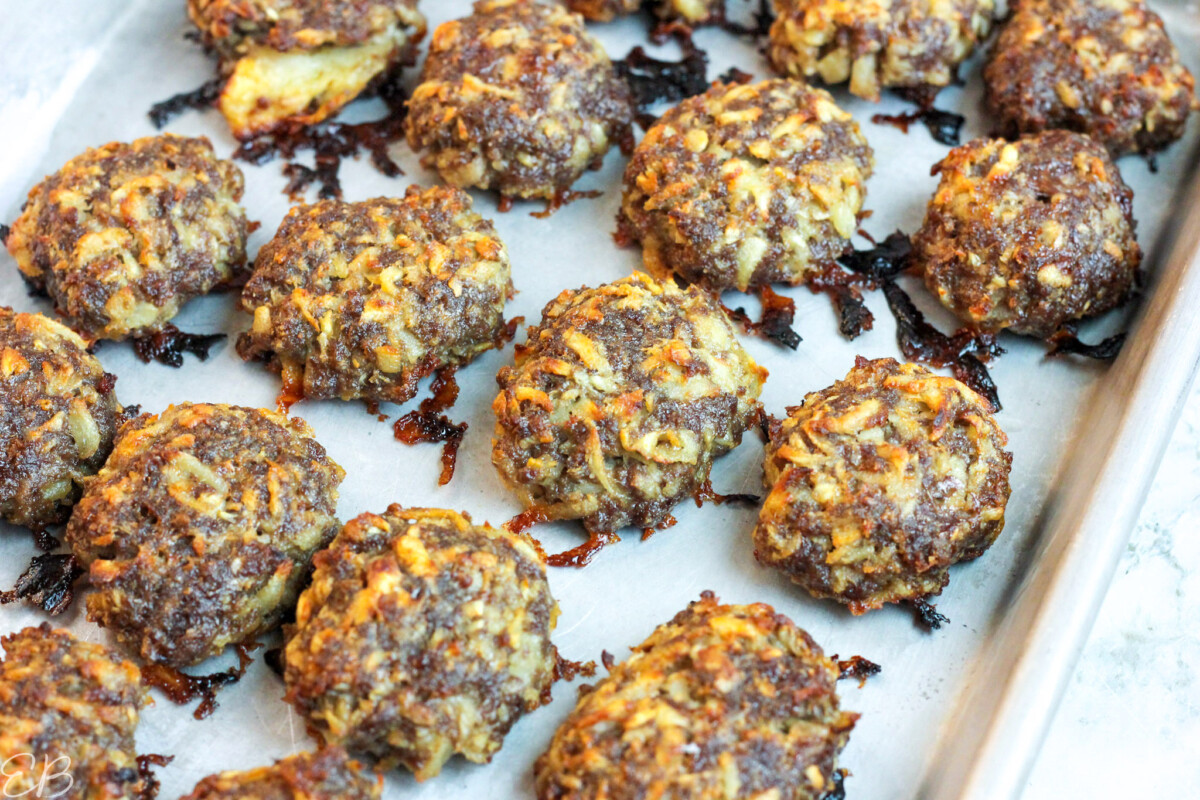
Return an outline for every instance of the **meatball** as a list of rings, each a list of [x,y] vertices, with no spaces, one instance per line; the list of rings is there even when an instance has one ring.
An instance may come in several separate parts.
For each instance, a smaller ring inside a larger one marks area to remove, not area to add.
[[[549,701],[558,655],[549,638],[559,610],[550,593],[542,559],[525,539],[490,527],[473,525],[467,516],[445,510],[404,508],[393,504],[384,515],[365,514],[348,523],[329,548],[318,554],[312,586],[303,593],[285,651],[287,697],[307,719],[311,730],[325,740],[371,757],[382,770],[403,764],[421,781],[436,776],[454,752],[484,764],[500,749],[505,735],[519,717]]]
[[[37,530],[65,521],[80,494],[82,481],[100,469],[112,448],[113,436],[124,414],[113,390],[116,377],[105,372],[99,361],[87,351],[87,344],[70,329],[40,314],[18,313],[7,307],[0,307],[0,462],[0,519]]]
[[[310,572],[311,556],[336,535],[335,507],[343,470],[327,457],[304,420],[286,418],[269,411],[219,405],[187,404],[171,407],[158,416],[143,414],[121,429],[108,463],[89,483],[67,526],[67,541],[79,562],[88,568],[93,591],[87,597],[88,618],[111,630],[124,646],[147,661],[177,668],[191,666],[275,627],[291,609]]]
[[[378,800],[381,796],[381,782],[378,776],[369,774],[340,748],[333,747],[294,756],[280,760],[272,766],[237,772],[226,772],[205,777],[184,800]]]
[[[769,492],[754,533],[755,555],[762,564],[775,567],[815,596],[839,600],[857,615],[891,602],[923,599],[942,592],[950,565],[980,556],[1003,530],[1011,455],[1003,449],[1008,439],[995,423],[989,402],[957,380],[936,375],[918,365],[859,358],[845,380],[807,396],[781,424],[772,425],[766,454],[764,483]]]
[[[854,119],[835,105],[830,94],[795,81],[776,79],[750,85],[715,84],[707,93],[687,99],[661,117],[638,146],[625,172],[623,201],[619,221],[621,239],[641,241],[646,267],[659,277],[672,272],[714,290],[745,289],[775,282],[800,284],[829,267],[844,253],[861,217],[866,181],[873,169],[873,154]]]
[[[7,657],[0,663],[0,763],[3,767],[3,789],[6,797],[57,797],[72,800],[119,800],[146,796],[150,788],[139,771],[134,739],[140,711],[149,702],[138,668],[106,647],[77,640],[66,630],[54,630],[45,623],[39,628],[28,628],[0,639]]]
[[[246,216],[239,203],[243,193],[243,175],[232,162],[218,159],[206,138],[183,138],[167,134],[88,150],[31,189],[23,212],[14,223],[6,244],[26,280],[36,289],[48,293],[58,312],[87,339],[120,339],[160,331],[188,300],[239,280],[245,269]]]
[[[629,86],[619,78],[601,44],[585,30],[582,19],[551,0],[479,0],[471,16],[441,25],[435,32],[420,83],[411,97],[407,122],[407,138],[414,150],[425,150],[421,164],[437,171],[449,185],[495,190],[508,197],[553,199],[568,189],[587,169],[598,168],[611,143],[629,137],[633,111]]]
[[[832,786],[837,759],[859,715],[840,710],[835,688],[840,670],[805,632],[767,604],[722,605],[708,592],[668,623],[660,626],[602,681],[582,697],[535,765],[535,792],[538,800],[639,800],[650,797],[690,798],[694,800],[749,800],[757,798],[819,799]]]
[[[540,325],[529,328],[527,344],[517,348],[515,367],[504,367],[497,376],[501,390],[492,406],[497,416],[492,459],[502,479],[528,507],[537,507],[549,518],[580,519],[590,533],[608,533],[628,525],[654,527],[665,521],[678,501],[694,495],[707,482],[714,459],[738,446],[745,431],[760,418],[759,396],[767,373],[743,350],[727,317],[713,298],[696,286],[684,289],[640,273],[598,288],[564,292],[545,307]]]
[[[1089,134],[1105,145],[1114,156],[1131,152],[1152,152],[1162,149],[1183,135],[1189,113],[1195,108],[1194,81],[1164,29],[1162,20],[1140,0],[1017,0],[1011,18],[1001,30],[984,71],[988,107],[1001,132],[1011,137],[1053,128],[1063,128]]]
[[[1137,285],[1141,259],[1132,212],[1132,193],[1102,146],[1086,136],[1065,131],[1050,131],[1016,141],[976,140],[953,150],[933,170],[941,175],[939,186],[927,209],[924,224],[913,240],[913,263],[923,272],[928,289],[965,323],[986,331],[1006,330],[1046,338],[1071,321],[1106,311],[1120,305]]]
[[[302,385],[305,397],[405,402],[416,393],[418,380],[442,367],[460,365],[495,346],[504,327],[503,308],[512,291],[509,257],[491,222],[473,211],[471,197],[459,189],[411,187],[403,199],[380,198],[354,203],[329,200],[291,209],[273,240],[259,251],[253,275],[242,294],[242,306],[254,316],[253,328],[238,339],[238,352],[246,359],[264,359],[284,374],[285,385]]]
[[[774,0],[776,18],[769,32],[768,60],[779,73],[805,79],[817,77],[829,85],[848,81],[851,94],[878,102],[882,88],[894,88],[917,102],[930,103],[939,91],[955,80],[958,67],[989,34],[995,14],[995,0]]]
[[[610,21],[616,17],[635,13],[645,6],[650,8],[657,17],[665,21],[676,21],[688,24],[703,24],[723,20],[725,10],[725,0],[650,0],[646,3],[641,0],[566,0],[567,7],[591,20],[602,21]]]
[[[354,99],[415,62],[416,46],[426,32],[426,19],[417,9],[418,0],[188,0],[188,14],[200,31],[203,43],[218,54],[225,83],[217,103],[237,138],[246,139],[281,128],[311,125],[330,117]]]

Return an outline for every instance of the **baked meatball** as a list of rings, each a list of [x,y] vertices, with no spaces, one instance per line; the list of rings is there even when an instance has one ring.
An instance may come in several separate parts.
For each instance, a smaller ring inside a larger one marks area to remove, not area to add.
[[[1052,131],[1010,142],[999,139],[973,141],[951,151],[933,170],[942,177],[927,210],[924,223],[913,239],[913,262],[924,274],[926,285],[943,304],[970,326],[989,331],[1007,330],[1037,337],[1049,337],[1068,322],[1106,311],[1123,303],[1137,283],[1141,258],[1132,215],[1132,194],[1102,145],[1086,136],[1065,131]]]
[[[1159,151],[1183,135],[1189,113],[1195,108],[1194,81],[1165,32],[1161,18],[1138,0],[1016,0],[1010,20],[1002,28],[984,71],[988,107],[1001,132],[1011,137],[1058,127],[1089,134],[1106,146],[1112,154]]]
[[[88,618],[109,629],[124,646],[147,661],[177,668],[193,665],[275,627],[291,609],[310,571],[310,557],[336,535],[335,507],[343,471],[314,439],[307,423],[268,411],[219,405],[185,404],[171,407],[158,416],[143,414],[121,429],[108,463],[89,483],[67,526],[67,541],[79,562],[88,568],[93,591],[87,597]]]
[[[651,9],[658,18],[667,21],[676,21],[688,24],[703,24],[724,19],[725,0],[650,0],[646,3],[641,0],[565,0],[567,7],[588,19],[598,21],[610,21],[616,17],[635,13],[645,6]]]
[[[558,613],[540,556],[524,538],[472,522],[464,514],[434,509],[407,509],[393,504],[384,515],[365,514],[348,523],[330,547],[318,554],[312,586],[303,593],[285,651],[287,697],[308,721],[311,730],[326,741],[371,757],[382,770],[403,764],[421,781],[436,776],[453,753],[459,753],[475,763],[487,763],[501,747],[505,735],[519,717],[549,701],[558,656],[549,638]]]
[[[106,373],[98,360],[88,352],[86,343],[76,334],[56,321],[39,314],[18,313],[0,306],[0,458],[0,517],[10,523],[38,529],[65,521],[80,494],[83,479],[98,472],[112,448],[113,437],[123,412],[114,392],[115,376]]]
[[[407,138],[414,150],[425,151],[421,164],[436,171],[450,185],[495,190],[508,197],[552,199],[569,188],[587,169],[598,168],[611,143],[629,135],[633,112],[629,86],[619,78],[601,44],[585,30],[582,19],[551,0],[479,0],[471,16],[443,24],[435,31],[419,84],[409,102]]]
[[[497,420],[491,458],[504,482],[528,505],[552,518],[581,520],[590,533],[609,533],[628,525],[653,528],[666,520],[674,504],[695,494],[708,479],[714,459],[738,446],[745,430],[760,418],[758,398],[767,373],[743,350],[727,317],[712,297],[697,287],[682,288],[638,273],[612,284],[562,293],[545,307],[540,325],[529,328],[527,344],[517,347],[515,367],[502,368],[497,378],[501,390],[493,405]]]
[[[762,798],[819,799],[833,783],[837,756],[846,743],[858,715],[840,710],[835,688],[840,670],[805,632],[766,604],[723,606],[708,592],[669,622],[660,626],[602,681],[582,697],[535,765],[535,793],[538,800],[640,800],[651,797],[688,798],[692,800],[758,800]]]
[[[877,102],[884,88],[894,89],[919,102],[931,102],[938,92],[955,80],[958,66],[987,38],[995,15],[995,0],[773,0],[777,18],[770,29],[767,53],[771,65],[782,74],[804,79],[818,78],[829,85],[849,81],[850,93]]]
[[[638,146],[626,170],[619,230],[622,239],[641,241],[646,267],[659,277],[672,272],[714,290],[739,289],[777,282],[799,284],[830,266],[844,253],[861,217],[866,181],[873,169],[873,155],[856,122],[836,105],[828,93],[791,80],[776,79],[749,85],[715,84],[707,93],[687,99],[661,117]]]
[[[22,274],[35,289],[46,292],[61,315],[87,339],[119,339],[160,331],[188,300],[238,280],[245,270],[246,215],[239,203],[243,193],[243,175],[234,163],[217,158],[207,138],[183,138],[167,134],[88,150],[31,189],[23,212],[13,224],[6,243]]]
[[[762,564],[777,568],[816,597],[833,598],[858,615],[891,602],[922,599],[939,594],[947,582],[950,565],[980,556],[1003,530],[1011,455],[1003,449],[1008,440],[994,420],[990,403],[959,381],[890,359],[870,361],[860,358],[845,380],[807,396],[781,424],[773,425],[766,453],[764,482],[768,492],[754,535],[755,555]]]
[[[426,19],[417,9],[418,0],[188,0],[188,14],[200,31],[203,43],[218,54],[225,83],[217,103],[238,139],[246,139],[280,128],[310,125],[330,117],[354,99],[415,61],[416,46],[426,32]]]
[[[366,771],[340,748],[333,747],[301,754],[280,760],[272,766],[243,771],[231,771],[205,777],[184,800],[378,800],[381,796],[381,779]]]
[[[71,800],[123,800],[147,796],[147,782],[140,774],[134,739],[140,711],[149,701],[138,668],[106,647],[77,640],[68,632],[45,625],[28,628],[0,639],[6,656],[0,664],[0,763],[3,767],[3,789],[6,797],[56,797]]]
[[[285,385],[302,386],[305,397],[405,402],[415,394],[420,379],[442,367],[460,365],[495,346],[504,326],[503,310],[512,288],[508,255],[491,222],[473,211],[471,197],[459,189],[411,187],[403,199],[380,198],[354,203],[329,200],[291,209],[273,240],[259,251],[253,275],[242,294],[242,306],[254,316],[253,328],[238,339],[238,351],[246,360],[262,359],[284,374]]]

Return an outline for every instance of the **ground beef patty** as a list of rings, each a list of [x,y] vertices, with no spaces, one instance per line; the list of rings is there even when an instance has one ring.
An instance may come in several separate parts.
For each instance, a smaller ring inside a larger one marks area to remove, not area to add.
[[[924,273],[926,285],[948,309],[969,325],[992,331],[1004,329],[1039,337],[1050,337],[1066,322],[1104,312],[1122,303],[1136,285],[1141,256],[1132,215],[1132,193],[1102,146],[1086,136],[1065,131],[1050,131],[1011,142],[998,139],[974,141],[954,149],[933,170],[942,177],[920,230],[913,238],[913,264]]]
[[[1161,18],[1138,0],[1017,0],[1010,19],[1001,30],[984,71],[988,106],[1002,133],[1012,137],[1053,128],[1063,128],[1089,134],[1105,145],[1114,156],[1130,152],[1153,152],[1169,145],[1183,134],[1189,113],[1195,108],[1194,81],[1165,32]]]
[[[240,204],[244,178],[234,163],[217,158],[207,138],[183,138],[167,134],[88,150],[31,189],[23,212],[14,224],[5,244],[28,282],[51,297],[58,312],[87,339],[118,339],[159,331],[188,300],[234,281],[244,272],[247,221]]]
[[[348,757],[344,750],[334,747],[297,755],[280,760],[272,766],[243,771],[231,771],[205,777],[184,800],[378,800],[381,796],[381,780]]]
[[[628,525],[654,527],[665,521],[676,502],[694,495],[707,480],[714,460],[735,447],[760,414],[758,399],[766,374],[742,348],[727,317],[713,299],[698,287],[683,289],[639,273],[612,284],[562,293],[545,307],[540,325],[529,328],[527,344],[517,347],[515,367],[504,367],[497,376],[501,390],[493,405],[497,418],[492,459],[502,479],[525,503],[552,518],[579,519],[593,533],[612,532]]]
[[[470,196],[458,189],[411,187],[403,199],[380,198],[354,203],[331,200],[291,209],[273,240],[259,251],[254,272],[242,295],[243,308],[254,315],[253,328],[238,339],[238,352],[246,359],[264,359],[283,373],[286,385],[302,385],[305,397],[405,402],[415,394],[419,379],[442,367],[460,365],[495,346],[504,324],[503,309],[512,289],[508,255],[491,222],[474,213]]]
[[[716,290],[739,289],[776,282],[798,284],[832,265],[845,250],[860,221],[866,182],[873,169],[873,154],[855,121],[837,106],[829,94],[796,81],[776,79],[749,85],[716,84],[706,93],[686,100],[660,118],[636,149],[626,172],[619,231],[622,238],[641,242],[647,268],[659,276],[672,272]]]
[[[635,13],[645,6],[651,9],[658,18],[667,21],[676,21],[692,24],[703,24],[723,19],[725,10],[725,0],[641,0],[565,0],[567,7],[588,19],[598,21],[610,21],[617,17]]]
[[[76,640],[70,633],[44,624],[38,628],[28,628],[0,639],[7,657],[0,663],[0,763],[3,767],[3,789],[6,797],[57,797],[72,800],[121,800],[143,797],[149,788],[139,772],[134,737],[141,709],[148,701],[138,668],[104,646]]]
[[[420,82],[410,101],[406,135],[412,148],[426,151],[421,161],[453,186],[492,189],[513,198],[553,198],[570,187],[588,168],[597,168],[612,142],[628,136],[633,113],[629,87],[616,73],[601,44],[585,30],[582,19],[551,0],[479,0],[471,16],[441,25],[435,32]]]
[[[989,34],[995,11],[995,0],[774,0],[776,19],[771,28],[767,53],[770,63],[780,73],[806,79],[817,77],[830,85],[849,81],[851,93],[878,102],[882,88],[898,89],[916,101],[929,102],[942,89],[955,80],[958,67]]]
[[[1008,440],[994,420],[989,403],[959,381],[934,374],[918,365],[859,358],[845,380],[807,396],[780,425],[772,425],[766,456],[764,483],[769,492],[754,533],[755,555],[762,564],[777,568],[815,596],[839,600],[857,615],[889,603],[937,595],[947,583],[950,565],[982,555],[1003,529],[1011,455],[1003,449]]]
[[[188,14],[201,32],[203,43],[217,52],[226,82],[217,103],[238,138],[246,139],[278,128],[311,125],[331,116],[363,92],[415,61],[416,46],[426,32],[426,18],[417,10],[418,0],[188,0]]]
[[[305,716],[315,736],[373,758],[381,770],[403,764],[421,780],[436,776],[450,757],[459,752],[472,762],[487,763],[500,748],[506,733],[521,715],[548,702],[557,661],[550,637],[557,615],[541,559],[526,539],[486,526],[474,526],[466,515],[436,509],[407,509],[393,504],[384,515],[365,514],[348,523],[330,547],[317,555],[313,584],[302,596],[285,651],[287,697]]]
[[[327,457],[304,420],[286,418],[269,411],[219,405],[185,404],[171,407],[158,416],[144,414],[123,427],[105,467],[89,483],[67,526],[67,541],[79,561],[88,568],[93,591],[86,597],[89,618],[110,630],[123,645],[146,660],[177,668],[190,666],[272,628],[290,611],[309,572],[310,556],[333,538],[338,526],[334,513],[343,470]]]
[[[106,373],[98,360],[88,352],[86,343],[70,329],[40,314],[17,313],[6,307],[0,307],[0,459],[0,517],[11,523],[37,529],[65,521],[81,492],[82,480],[100,469],[112,448],[113,437],[123,412],[114,392],[115,376]]]
[[[577,704],[535,765],[537,800],[639,800],[650,797],[689,798],[693,800],[749,800],[763,798],[818,799],[832,786],[837,756],[846,743],[858,715],[840,710],[835,688],[840,671],[807,634],[766,604],[722,606],[710,592],[659,628]]]

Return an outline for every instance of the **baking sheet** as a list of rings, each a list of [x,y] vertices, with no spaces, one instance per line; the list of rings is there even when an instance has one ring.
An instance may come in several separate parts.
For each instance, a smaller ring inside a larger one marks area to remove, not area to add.
[[[993,630],[1042,542],[1042,516],[1093,390],[1104,392],[1106,367],[1089,362],[1045,359],[1043,345],[1005,336],[1006,355],[991,367],[1005,406],[999,418],[1015,455],[1007,529],[986,557],[955,569],[938,606],[953,622],[932,635],[914,627],[909,611],[893,607],[856,619],[834,604],[818,601],[753,561],[750,542],[756,508],[680,505],[677,526],[642,543],[633,531],[583,570],[553,570],[549,580],[563,611],[554,640],[569,659],[597,659],[604,648],[619,656],[708,588],[728,602],[769,602],[810,632],[830,653],[864,655],[885,668],[861,690],[852,682],[842,683],[843,705],[863,715],[840,762],[854,774],[846,786],[852,798],[919,797],[921,781],[936,771],[935,746]],[[22,21],[0,32],[0,219],[12,221],[30,184],[88,146],[154,133],[145,113],[150,104],[211,78],[212,63],[182,35],[189,30],[181,3],[6,0],[6,17]],[[439,446],[404,447],[359,404],[308,401],[295,408],[347,472],[338,509],[343,519],[396,502],[467,510],[475,519],[500,524],[521,510],[493,473],[489,456],[494,374],[511,359],[511,349],[486,354],[458,374],[463,393],[451,416],[470,423],[453,483],[438,488]],[[477,208],[495,222],[510,251],[518,293],[507,312],[535,322],[543,305],[561,290],[620,278],[639,264],[636,249],[617,249],[611,239],[624,159],[614,151],[599,172],[587,175],[576,188],[604,190],[602,198],[576,202],[544,221],[529,217],[529,204],[499,215],[493,198],[476,193]],[[138,739],[141,752],[174,755],[175,762],[161,771],[163,797],[179,796],[212,771],[252,767],[312,747],[301,722],[281,700],[283,685],[259,660],[240,684],[223,692],[219,711],[200,723],[164,698],[144,713]],[[228,293],[195,301],[175,320],[183,331],[229,333],[206,363],[189,358],[182,370],[140,363],[126,345],[104,345],[98,352],[124,401],[154,412],[184,399],[273,407],[278,379],[236,357],[231,340],[250,323]],[[830,303],[802,288],[784,292],[797,299],[797,329],[805,339],[796,353],[750,337],[745,345],[771,373],[762,400],[771,414],[842,377],[857,356],[898,356],[892,321],[879,292],[866,297],[876,316],[875,330],[850,343],[839,337]],[[859,119],[877,155],[877,173],[869,184],[867,230],[880,238],[895,229],[914,230],[936,183],[928,168],[947,152],[918,125],[908,134],[869,122],[872,113],[903,110],[895,99],[876,106],[837,91],[837,99]],[[575,687],[559,683],[553,703],[518,722],[492,764],[480,767],[455,759],[438,779],[420,785],[404,772],[388,776],[387,798],[528,798],[533,762],[574,702]],[[1160,157],[1157,176],[1137,157],[1119,164],[1134,191],[1139,236],[1153,269],[1160,234],[1170,227],[1175,189],[1187,177],[1196,124],[1187,139]],[[247,178],[246,209],[264,225],[250,240],[251,253],[267,240],[288,208],[279,162],[259,167],[241,164]],[[391,149],[407,176],[388,180],[364,162],[345,164],[342,181],[347,200],[402,193],[408,183],[435,184],[405,145]],[[759,492],[762,446],[753,435],[716,465],[712,482],[719,492]],[[761,77],[769,73],[755,46],[720,31],[703,30],[696,41],[711,56],[710,76],[735,66]],[[944,92],[938,104],[968,115],[965,138],[986,133],[978,58],[965,68],[966,86]],[[1155,3],[1193,71],[1200,71],[1200,21],[1185,6]],[[209,136],[223,156],[236,146],[217,112],[189,113],[167,126],[173,133]],[[0,529],[0,585],[10,585],[35,551],[28,533]],[[10,257],[0,254],[0,304],[49,312],[47,303],[27,296]],[[646,41],[644,19],[592,27],[615,57]],[[550,551],[582,542],[581,528],[564,523],[534,529]],[[43,620],[41,613],[13,606],[0,609],[0,634]],[[432,25],[468,12],[467,0],[422,3]],[[88,640],[107,636],[83,619],[81,605],[57,620]],[[913,297],[943,330],[955,324],[912,284]],[[1123,323],[1115,314],[1084,329],[1084,339],[1097,340]],[[349,120],[377,117],[381,105],[366,100],[346,112]],[[204,667],[212,672],[232,662],[224,658]],[[968,717],[967,728],[987,723]]]

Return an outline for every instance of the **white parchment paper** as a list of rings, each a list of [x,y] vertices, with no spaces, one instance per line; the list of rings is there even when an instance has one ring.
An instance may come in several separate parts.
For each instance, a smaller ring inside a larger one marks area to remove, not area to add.
[[[842,685],[843,705],[863,714],[841,761],[853,774],[847,788],[855,798],[913,798],[943,720],[1037,540],[1039,516],[1073,435],[1078,412],[1092,391],[1104,391],[1104,367],[1089,362],[1045,359],[1043,345],[1005,336],[1006,355],[991,367],[1005,406],[999,418],[1015,455],[1007,529],[987,556],[955,570],[938,606],[953,622],[933,635],[915,628],[907,610],[891,608],[856,619],[835,604],[817,601],[753,561],[750,540],[755,508],[680,505],[678,525],[644,542],[632,531],[583,570],[553,570],[550,583],[563,611],[554,640],[567,658],[596,660],[605,648],[618,657],[708,588],[728,602],[769,602],[805,628],[831,653],[863,655],[883,665],[884,672],[860,690],[852,681]],[[30,184],[88,146],[153,134],[145,113],[150,104],[211,78],[211,60],[183,36],[189,29],[181,0],[4,0],[6,24],[0,40],[0,220],[14,220]],[[495,476],[489,459],[495,372],[511,359],[511,348],[485,355],[457,375],[463,393],[451,416],[470,424],[453,483],[437,488],[440,446],[404,447],[359,404],[304,402],[292,411],[310,421],[329,453],[347,470],[339,508],[343,520],[396,503],[464,509],[476,519],[500,524],[521,510]],[[603,190],[602,198],[574,203],[545,221],[529,217],[530,204],[499,215],[494,198],[476,193],[477,209],[493,219],[511,254],[518,294],[507,312],[536,322],[545,303],[563,289],[618,279],[639,265],[637,249],[617,249],[612,240],[624,159],[614,150],[601,171],[587,175],[576,188]],[[179,796],[210,772],[254,767],[312,747],[301,722],[282,701],[283,685],[259,660],[240,684],[221,693],[219,711],[201,723],[163,698],[144,713],[138,738],[141,751],[176,756],[161,773],[164,797]],[[273,407],[278,378],[237,358],[231,342],[250,323],[226,293],[194,301],[175,320],[182,330],[230,334],[204,364],[190,356],[182,370],[140,363],[126,345],[104,345],[97,354],[118,382],[120,400],[152,412],[178,401],[209,401]],[[797,329],[805,339],[796,353],[750,337],[745,345],[771,373],[762,401],[774,415],[844,375],[857,355],[899,357],[892,322],[880,293],[868,294],[876,329],[851,343],[839,337],[829,301],[802,288],[785,291],[798,302]],[[908,135],[870,122],[871,113],[903,110],[898,100],[874,106],[837,91],[838,100],[860,120],[877,156],[877,173],[869,184],[867,230],[880,239],[895,228],[914,231],[936,183],[928,169],[947,152],[917,124]],[[553,703],[519,722],[490,766],[455,759],[438,779],[420,785],[404,772],[388,776],[388,798],[513,798],[530,796],[532,764],[574,702],[575,687],[560,683]],[[1196,124],[1187,140],[1160,157],[1157,176],[1138,157],[1119,164],[1134,190],[1140,237],[1153,269],[1156,239],[1171,219],[1173,196],[1185,173]],[[259,167],[242,164],[247,179],[246,208],[264,226],[250,240],[251,253],[269,238],[289,206],[278,162]],[[402,194],[407,184],[437,181],[400,142],[391,151],[407,175],[387,180],[363,161],[342,167],[346,200]],[[720,492],[759,492],[762,448],[751,435],[714,469],[713,484]],[[766,64],[753,45],[720,31],[703,30],[696,40],[711,56],[711,77],[733,66],[766,77]],[[978,58],[962,70],[967,86],[945,91],[938,105],[968,115],[965,138],[986,133]],[[1190,68],[1200,69],[1200,22],[1181,4],[1158,3]],[[35,551],[28,533],[0,525],[0,585],[11,585]],[[187,113],[167,126],[173,133],[209,136],[223,156],[236,146],[218,113]],[[49,304],[29,297],[8,254],[0,254],[0,304],[50,313]],[[593,27],[615,58],[647,40],[644,19]],[[583,541],[580,527],[555,523],[534,530],[552,552]],[[433,25],[469,12],[468,0],[426,0],[421,5]],[[0,607],[0,635],[45,618],[26,607]],[[80,604],[56,621],[88,639],[106,640],[106,633],[86,621]],[[955,325],[917,285],[907,285],[917,301],[944,331]],[[1116,314],[1084,329],[1085,338],[1097,339],[1121,325]],[[378,116],[378,101],[362,101],[344,115],[351,120]],[[206,666],[206,672],[228,666],[225,658]]]

